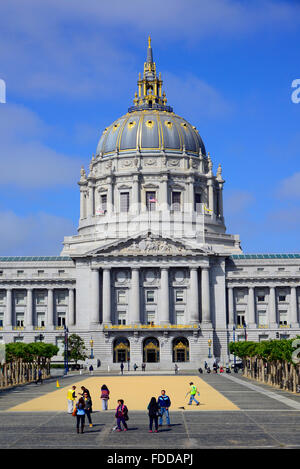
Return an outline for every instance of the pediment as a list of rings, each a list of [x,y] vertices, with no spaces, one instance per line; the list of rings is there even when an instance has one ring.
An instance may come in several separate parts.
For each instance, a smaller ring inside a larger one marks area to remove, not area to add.
[[[168,255],[172,256],[177,255],[183,255],[208,254],[208,251],[199,247],[191,246],[184,242],[176,239],[168,238],[152,235],[141,235],[134,238],[129,238],[117,241],[101,247],[88,254],[95,256],[100,255],[112,255],[114,256],[119,255],[124,256],[133,255],[131,256],[141,255],[145,256],[152,255]]]

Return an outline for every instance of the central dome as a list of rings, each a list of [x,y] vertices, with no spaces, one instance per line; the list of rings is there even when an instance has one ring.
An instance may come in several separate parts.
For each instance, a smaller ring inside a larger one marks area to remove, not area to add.
[[[162,86],[161,73],[157,78],[156,69],[156,65],[153,61],[153,57],[150,36],[147,54],[147,60],[144,65],[143,79],[139,73],[138,88],[138,93],[135,92],[134,105],[129,108],[127,114],[119,118],[104,130],[97,147],[96,154],[103,157],[118,153],[135,153],[139,151],[143,153],[160,153],[163,151],[176,154],[188,154],[193,156],[197,156],[201,153],[206,156],[205,147],[197,129],[180,116],[174,114],[172,107],[166,105],[167,99],[164,91],[162,94]]]
[[[202,140],[196,128],[191,125],[184,119],[176,114],[164,111],[154,110],[136,110],[121,117],[111,124],[103,133],[98,144],[96,154],[105,157],[117,152],[122,153],[135,152],[139,150],[144,153],[159,153],[163,150],[173,153],[181,154],[185,150],[187,154],[191,154],[194,156],[199,156],[199,149],[205,156],[205,148]]]

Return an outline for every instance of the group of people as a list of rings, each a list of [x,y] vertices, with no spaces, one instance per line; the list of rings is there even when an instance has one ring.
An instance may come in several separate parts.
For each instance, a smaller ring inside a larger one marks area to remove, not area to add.
[[[81,397],[76,396],[76,387],[74,384],[68,391],[67,395],[68,405],[68,413],[76,417],[76,427],[77,433],[82,432],[83,434],[85,425],[85,417],[86,415],[91,428],[93,425],[91,417],[92,409],[92,401],[89,390],[83,386],[81,386],[81,392],[78,393]],[[149,419],[149,432],[152,433],[154,423],[154,432],[158,433],[158,427],[163,425],[164,417],[166,421],[166,425],[170,427],[171,426],[170,421],[169,409],[171,405],[171,401],[165,390],[161,390],[161,394],[158,398],[152,397],[147,407]],[[115,412],[116,424],[117,422],[116,429],[118,432],[128,430],[127,422],[129,419],[127,406],[124,403],[124,399],[118,399]],[[108,403],[110,392],[105,383],[101,388],[101,392],[100,396],[102,403],[102,410],[108,410]],[[196,387],[193,382],[190,382],[190,389],[186,395],[190,394],[190,399],[188,405],[192,405],[193,400],[197,406],[201,404],[195,398],[196,394],[200,395]]]

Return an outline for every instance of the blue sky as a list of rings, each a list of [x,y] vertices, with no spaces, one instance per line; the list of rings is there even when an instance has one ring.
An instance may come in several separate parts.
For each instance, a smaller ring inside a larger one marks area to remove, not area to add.
[[[79,215],[79,193],[77,184],[81,165],[87,167],[104,128],[126,112],[133,99],[138,73],[143,70],[148,38],[151,33],[154,58],[162,77],[169,104],[174,107],[174,111],[196,125],[216,168],[221,163],[225,180],[224,195],[225,219],[228,233],[240,234],[244,252],[299,252],[300,208],[300,105],[292,102],[292,81],[300,78],[299,44],[300,26],[300,3],[295,1],[169,0],[148,2],[140,0],[100,2],[96,0],[26,0],[9,0],[0,6],[0,79],[5,80],[7,89],[6,104],[0,104],[0,255],[57,255],[61,252],[63,236],[75,234]]]

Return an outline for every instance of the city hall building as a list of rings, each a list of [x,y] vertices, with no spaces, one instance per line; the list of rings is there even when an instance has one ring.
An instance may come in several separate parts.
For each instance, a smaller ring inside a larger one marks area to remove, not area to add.
[[[143,74],[139,75],[137,92],[127,113],[105,128],[87,172],[82,168],[79,182],[80,200],[80,215],[77,235],[65,236],[61,255],[56,257],[0,257],[0,338],[6,342],[43,340],[59,345],[62,360],[65,327],[72,333],[79,334],[85,341],[87,352],[92,355],[102,368],[119,368],[121,361],[139,365],[144,361],[149,369],[169,369],[179,362],[181,368],[197,368],[212,356],[225,364],[228,360],[228,343],[232,340],[259,340],[294,337],[299,333],[300,254],[247,255],[242,252],[239,236],[226,233],[223,205],[223,179],[221,165],[214,170],[212,160],[196,128],[174,112],[162,90],[161,73],[157,74],[150,39]]]

